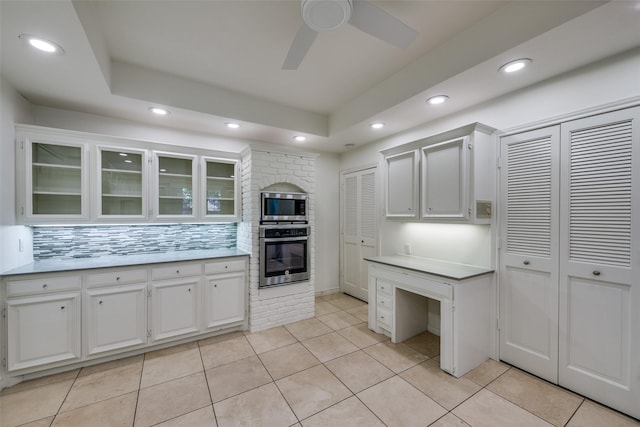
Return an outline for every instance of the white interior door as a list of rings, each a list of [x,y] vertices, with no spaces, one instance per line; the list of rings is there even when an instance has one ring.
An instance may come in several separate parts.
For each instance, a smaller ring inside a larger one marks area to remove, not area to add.
[[[640,107],[573,121],[562,125],[562,157],[564,165],[561,190],[561,222],[560,329],[559,378],[560,384],[636,417],[640,417],[640,250],[640,224],[638,212],[640,208]]]
[[[559,128],[557,126],[510,136],[501,140],[501,176],[500,181],[502,202],[500,206],[500,298],[500,359],[513,364],[556,384],[558,369],[558,227],[559,149]]]
[[[341,267],[341,291],[368,302],[368,281],[367,262],[363,259],[368,256],[373,256],[377,254],[377,198],[376,194],[377,178],[376,168],[370,168],[345,174],[342,178],[342,236]]]

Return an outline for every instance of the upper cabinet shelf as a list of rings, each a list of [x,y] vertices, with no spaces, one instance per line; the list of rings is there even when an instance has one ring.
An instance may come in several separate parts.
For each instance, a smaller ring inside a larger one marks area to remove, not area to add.
[[[492,209],[495,204],[495,175],[497,162],[495,148],[494,129],[478,123],[474,123],[457,129],[382,151],[385,158],[386,172],[386,217],[439,222],[461,222],[479,224],[491,224]]]
[[[149,143],[62,130],[17,124],[17,166],[16,170],[17,194],[17,214],[21,223],[28,224],[129,223],[144,222],[188,222],[239,221],[239,155],[184,148],[184,153],[171,153],[155,150],[157,145]]]

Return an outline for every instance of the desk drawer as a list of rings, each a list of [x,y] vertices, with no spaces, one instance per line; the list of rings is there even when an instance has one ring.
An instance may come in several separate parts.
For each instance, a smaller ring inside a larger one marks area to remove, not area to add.
[[[382,328],[386,329],[390,331],[392,330],[392,315],[391,310],[382,309],[378,307],[376,314],[378,326]]]
[[[378,294],[376,300],[377,298],[378,309],[389,310],[393,309],[392,308],[392,298],[389,296],[382,294]]]
[[[392,295],[392,287],[391,283],[384,281],[378,279],[376,282],[377,292],[378,295],[385,295],[391,297]]]

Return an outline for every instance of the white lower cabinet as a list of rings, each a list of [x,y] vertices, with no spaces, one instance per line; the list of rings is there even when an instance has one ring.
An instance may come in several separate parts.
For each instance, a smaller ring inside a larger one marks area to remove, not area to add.
[[[204,298],[204,303],[205,329],[218,328],[223,325],[235,322],[240,322],[245,319],[246,303],[246,295],[245,291],[246,285],[246,263],[243,259],[242,261],[222,262],[212,263],[205,265]]]
[[[146,283],[124,286],[120,286],[88,290],[85,302],[86,335],[87,355],[92,356],[116,350],[133,348],[147,344],[147,315],[146,308],[147,294]]]
[[[171,279],[152,281],[151,286],[151,323],[150,327],[152,340],[157,341],[192,334],[198,332],[200,328],[199,294],[201,279],[201,275],[195,275]],[[176,268],[179,274],[180,269]]]
[[[72,292],[22,298],[7,299],[7,336],[8,340],[7,371],[13,371],[65,361],[70,362],[80,360],[81,356],[81,326],[80,322],[81,306],[81,292]]]
[[[93,269],[72,273],[29,274],[4,278],[0,289],[5,313],[2,324],[7,339],[3,346],[2,360],[6,358],[6,367],[0,374],[9,378],[62,366],[136,350],[142,351],[155,345],[214,332],[226,328],[246,328],[247,286],[246,280],[248,264],[246,256],[234,256],[226,258],[196,262],[177,262],[139,266],[127,269],[113,268]]]

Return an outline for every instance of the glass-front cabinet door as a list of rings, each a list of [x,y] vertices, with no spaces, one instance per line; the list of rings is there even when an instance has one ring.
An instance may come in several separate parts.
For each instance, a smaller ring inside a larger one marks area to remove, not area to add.
[[[192,156],[167,153],[155,152],[156,189],[155,207],[152,214],[158,219],[164,219],[172,217],[183,218],[195,218],[197,211],[197,191],[197,169],[196,156]]]
[[[97,151],[99,176],[98,183],[98,194],[101,196],[97,198],[98,208],[98,219],[142,219],[147,217],[147,168],[146,151],[99,147]]]
[[[238,161],[234,160],[204,157],[203,160],[203,194],[204,205],[202,208],[204,217],[210,219],[215,219],[232,221],[237,219],[238,211],[237,179],[238,173]]]
[[[87,178],[86,164],[87,160],[87,145],[62,142],[51,142],[37,139],[24,138],[23,143],[26,153],[28,172],[26,178],[26,185],[27,193],[24,207],[20,208],[25,217],[27,222],[33,222],[82,221],[88,219]]]

